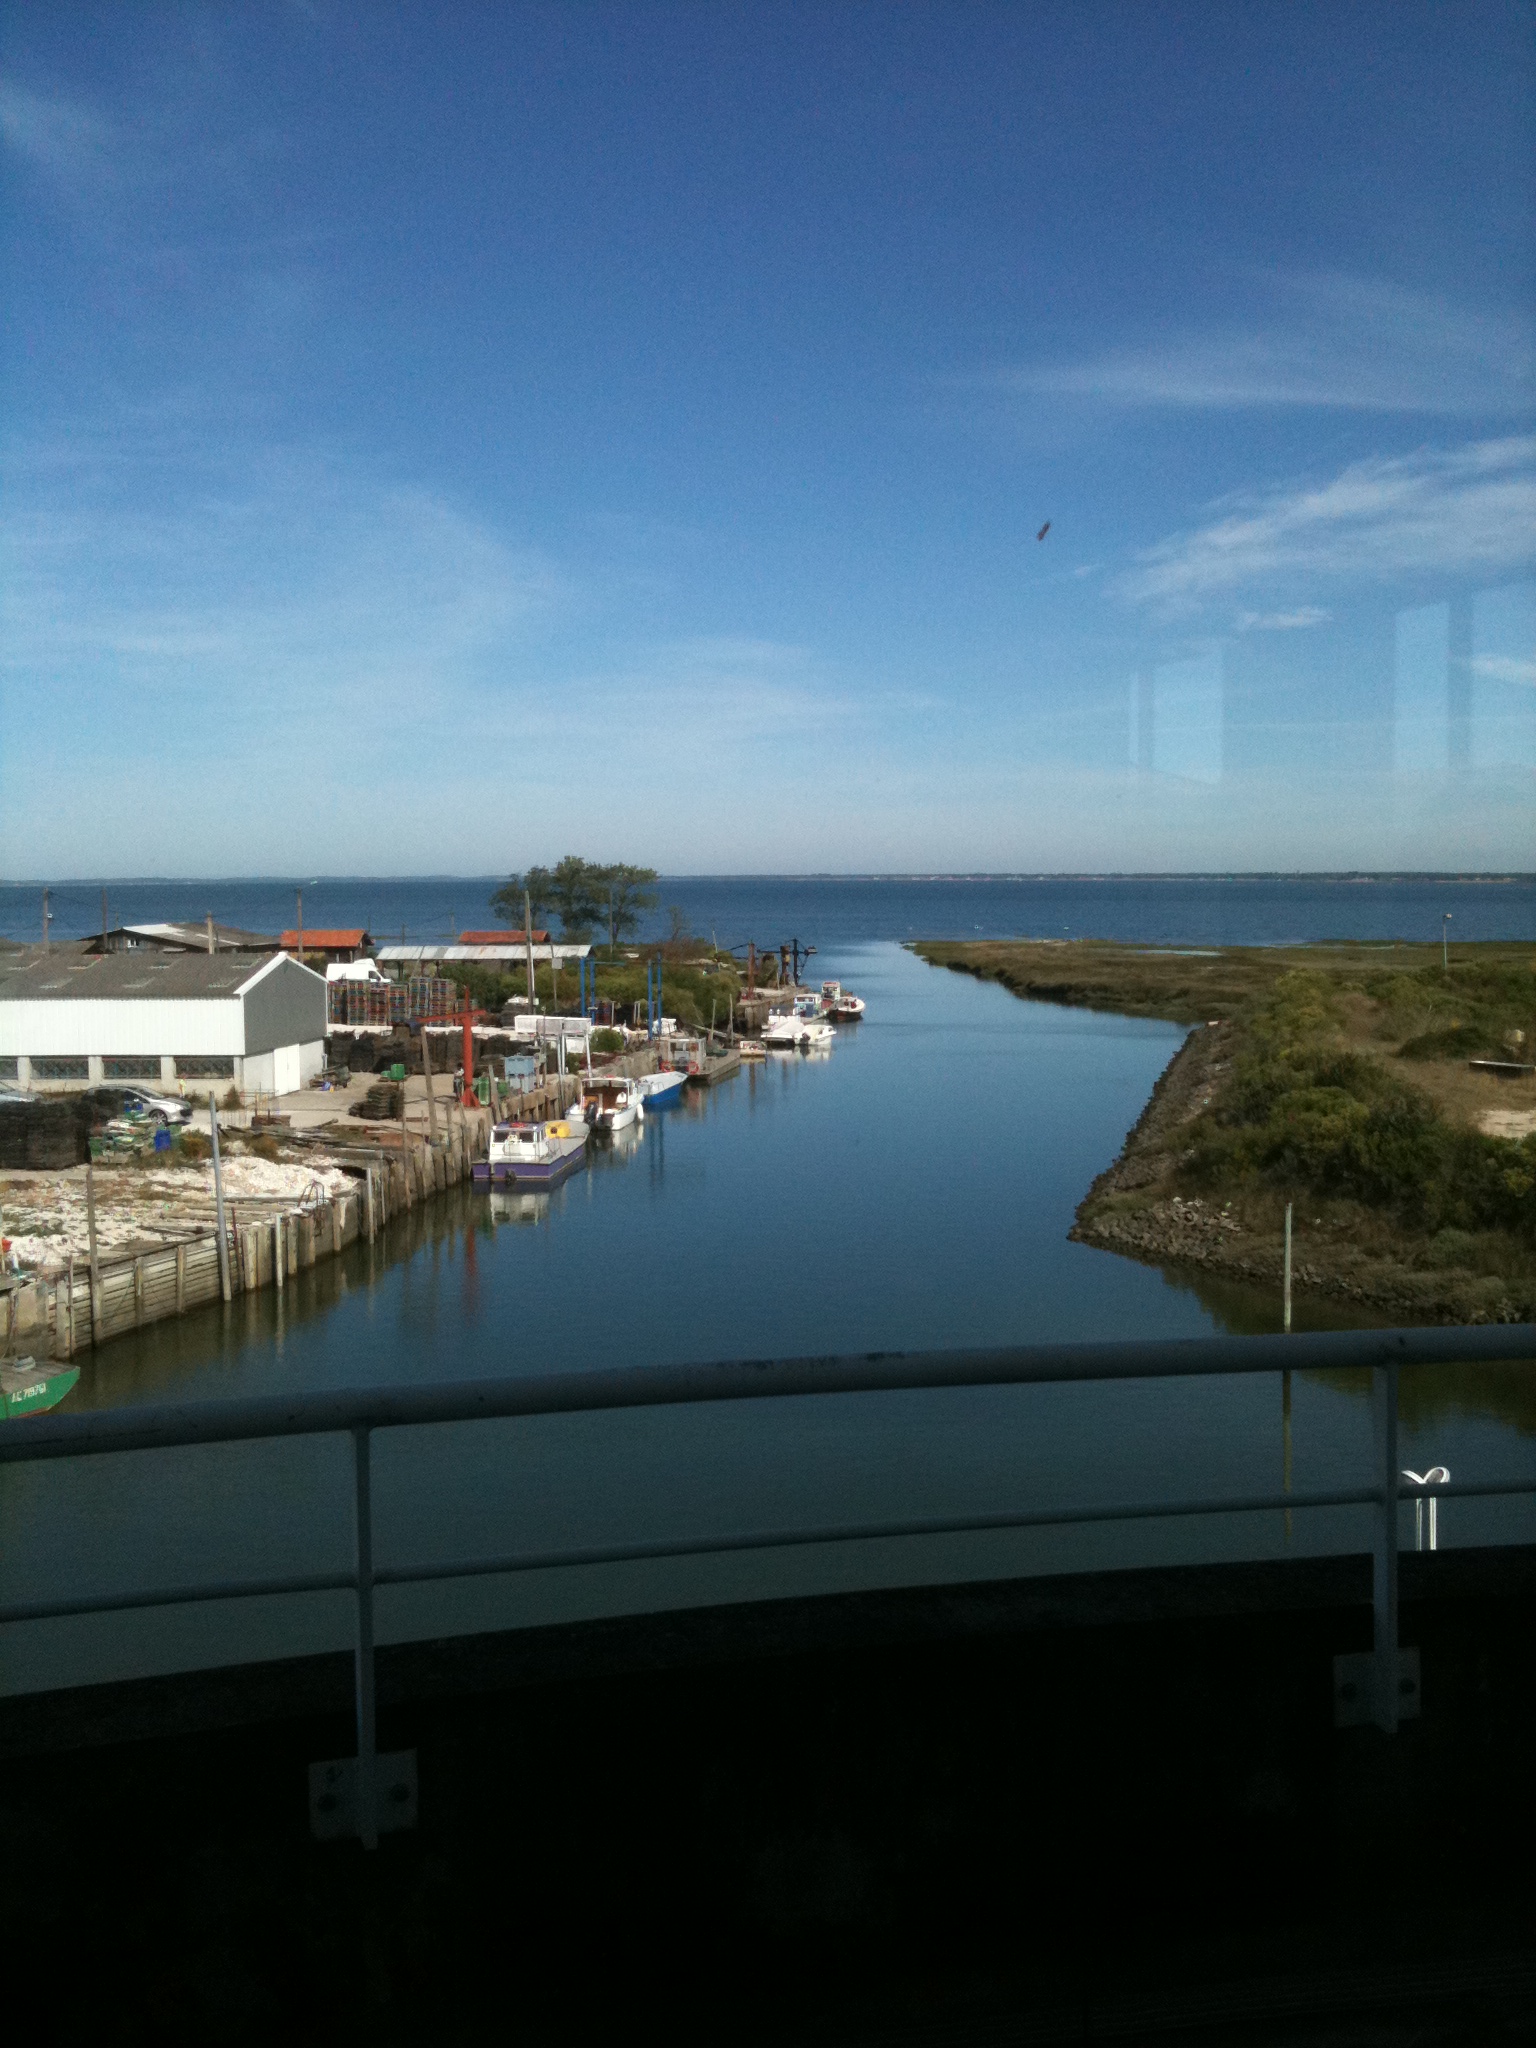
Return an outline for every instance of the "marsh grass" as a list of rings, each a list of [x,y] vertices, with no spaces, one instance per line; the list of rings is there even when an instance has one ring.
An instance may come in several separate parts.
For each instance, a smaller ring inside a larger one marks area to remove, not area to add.
[[[991,979],[1032,998],[1191,1022],[1225,1019],[1205,1090],[1186,1112],[1140,1140],[1136,1174],[1093,1194],[1083,1213],[1152,1211],[1174,1193],[1197,1196],[1247,1242],[1274,1245],[1291,1201],[1310,1256],[1350,1267],[1392,1268],[1458,1279],[1458,1301],[1474,1314],[1507,1298],[1536,1303],[1536,1136],[1494,1136],[1479,1126],[1488,1111],[1536,1107],[1536,1082],[1506,1082],[1467,1068],[1470,1058],[1505,1058],[1536,1043],[1536,956],[1528,946],[1458,948],[1446,974],[1436,947],[1223,948],[1204,958],[1085,942],[1015,944],[918,946],[922,958]]]

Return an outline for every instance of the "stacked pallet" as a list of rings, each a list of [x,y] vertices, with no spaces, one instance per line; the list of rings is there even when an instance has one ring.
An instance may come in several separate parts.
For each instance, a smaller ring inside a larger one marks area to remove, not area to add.
[[[398,1120],[402,1114],[404,1093],[403,1084],[386,1079],[374,1083],[361,1100],[351,1105],[349,1114],[361,1118],[377,1120]]]

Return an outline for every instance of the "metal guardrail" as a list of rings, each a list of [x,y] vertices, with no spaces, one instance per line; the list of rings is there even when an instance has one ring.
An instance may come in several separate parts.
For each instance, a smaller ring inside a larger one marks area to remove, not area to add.
[[[0,1464],[320,1434],[349,1434],[353,1439],[355,1560],[352,1572],[256,1578],[0,1606],[0,1624],[274,1595],[350,1590],[357,1600],[355,1657],[357,1758],[313,1770],[348,1774],[349,1825],[370,1848],[394,1816],[380,1814],[376,1795],[380,1762],[376,1749],[374,1598],[376,1588],[555,1568],[908,1537],[1337,1506],[1374,1506],[1373,1650],[1362,1658],[1336,1659],[1336,1685],[1352,1719],[1372,1719],[1390,1733],[1417,1705],[1417,1653],[1398,1650],[1398,1504],[1403,1498],[1511,1496],[1536,1492],[1536,1483],[1403,1484],[1397,1449],[1398,1376],[1403,1365],[1536,1360],[1536,1325],[1077,1344],[621,1368],[394,1389],[373,1389],[39,1417],[0,1432]],[[1372,1483],[1350,1488],[772,1529],[379,1568],[373,1558],[371,1436],[378,1429],[744,1400],[1020,1385],[1348,1369],[1372,1371],[1375,1448]]]

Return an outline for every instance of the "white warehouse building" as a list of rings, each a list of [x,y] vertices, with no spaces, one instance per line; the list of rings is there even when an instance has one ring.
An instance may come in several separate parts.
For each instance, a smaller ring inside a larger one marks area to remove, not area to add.
[[[26,953],[0,955],[0,1082],[50,1093],[118,1079],[185,1093],[202,1092],[211,1082],[231,1082],[242,1094],[290,1092],[304,1085],[323,1068],[327,1010],[325,978],[288,956],[136,952],[100,955],[29,949]]]

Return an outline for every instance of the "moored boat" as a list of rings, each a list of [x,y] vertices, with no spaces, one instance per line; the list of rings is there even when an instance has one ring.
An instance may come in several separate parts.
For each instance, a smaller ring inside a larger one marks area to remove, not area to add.
[[[42,1413],[57,1406],[75,1386],[80,1376],[79,1366],[52,1367],[28,1357],[0,1363],[0,1419],[17,1419],[30,1414]]]
[[[488,1159],[472,1164],[472,1179],[479,1184],[499,1184],[509,1181],[532,1187],[552,1186],[585,1163],[587,1132],[566,1119],[559,1122],[498,1124],[492,1131]]]
[[[822,1012],[827,1016],[847,1020],[856,1020],[864,1015],[866,1007],[864,1000],[843,989],[839,981],[832,980],[822,982],[821,993]]]
[[[770,1016],[761,1038],[766,1049],[804,1049],[829,1048],[835,1035],[832,1025],[819,1015],[804,1012],[798,1003],[795,1009]]]
[[[685,1071],[678,1069],[663,1069],[657,1072],[639,1077],[638,1084],[642,1102],[646,1108],[661,1108],[678,1100],[688,1077]]]
[[[588,1078],[584,1083],[580,1102],[572,1108],[569,1119],[573,1126],[610,1134],[628,1127],[644,1116],[644,1103],[639,1081],[627,1076]]]

